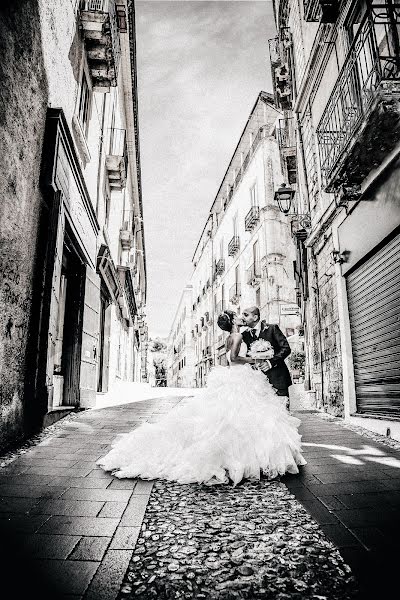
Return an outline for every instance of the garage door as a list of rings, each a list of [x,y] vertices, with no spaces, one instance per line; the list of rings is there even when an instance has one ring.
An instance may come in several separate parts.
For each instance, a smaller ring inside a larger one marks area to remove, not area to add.
[[[400,415],[400,235],[398,235],[379,250],[357,269],[347,277],[347,286],[354,366],[357,406],[357,412],[387,415]]]

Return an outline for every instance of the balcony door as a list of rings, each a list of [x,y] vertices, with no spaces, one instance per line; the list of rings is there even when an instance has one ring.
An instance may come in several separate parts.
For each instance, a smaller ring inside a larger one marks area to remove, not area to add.
[[[259,253],[259,244],[258,240],[254,242],[253,247],[253,260],[255,271],[256,272],[260,258]]]

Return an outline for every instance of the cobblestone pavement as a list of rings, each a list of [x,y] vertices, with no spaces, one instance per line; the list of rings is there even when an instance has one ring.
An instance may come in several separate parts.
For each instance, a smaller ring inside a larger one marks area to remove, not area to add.
[[[247,482],[235,488],[228,486],[211,487],[196,485],[181,485],[157,481],[154,486],[133,557],[119,595],[119,600],[130,598],[205,598],[214,599],[255,598],[300,600],[304,598],[344,600],[351,597],[354,589],[349,567],[345,566],[339,553],[320,531],[318,526],[282,483],[263,480],[255,483]]]
[[[362,430],[355,432],[338,421],[309,411],[300,412],[305,453],[308,463],[300,475],[276,481],[249,482],[233,487],[182,486],[171,483],[118,480],[95,466],[96,460],[106,452],[118,433],[126,432],[147,420],[154,420],[180,402],[181,398],[167,398],[84,412],[70,417],[52,427],[17,450],[0,458],[0,529],[2,555],[0,559],[2,597],[13,599],[126,600],[130,598],[257,598],[333,600],[350,598],[354,589],[351,575],[344,561],[352,566],[366,590],[372,585],[375,599],[383,578],[376,575],[378,567],[386,580],[391,566],[383,571],[389,552],[394,551],[400,524],[397,510],[400,499],[400,454],[396,443],[383,444],[380,438]],[[12,585],[12,593],[4,595],[6,582]]]

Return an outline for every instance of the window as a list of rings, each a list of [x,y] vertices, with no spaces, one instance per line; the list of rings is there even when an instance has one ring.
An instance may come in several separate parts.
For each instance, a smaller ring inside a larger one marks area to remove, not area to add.
[[[250,189],[250,197],[251,205],[252,207],[257,206],[257,187],[256,182]]]
[[[253,247],[253,261],[255,265],[258,263],[259,259],[259,245],[258,240],[254,242]]]
[[[261,306],[261,292],[259,287],[256,291],[256,306],[259,307]]]
[[[107,228],[109,224],[110,210],[110,203],[111,205],[110,193],[107,185],[105,185],[104,192],[104,221]]]
[[[233,218],[233,236],[236,237],[238,236],[238,216],[236,213],[235,216]]]
[[[78,115],[81,126],[85,135],[87,137],[90,114],[91,93],[86,73],[83,68],[80,94]]]
[[[239,265],[236,265],[235,270],[235,281],[236,285],[239,284],[240,280],[240,276]]]

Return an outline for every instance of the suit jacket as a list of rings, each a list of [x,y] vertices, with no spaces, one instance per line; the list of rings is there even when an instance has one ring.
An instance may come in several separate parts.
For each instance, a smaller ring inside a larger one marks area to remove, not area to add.
[[[277,389],[285,389],[292,384],[290,373],[284,359],[290,355],[291,351],[288,341],[280,329],[278,325],[274,324],[268,325],[263,321],[261,325],[261,329],[259,339],[263,339],[270,342],[274,350],[274,357],[270,359],[272,367],[266,374],[271,384]],[[246,344],[249,351],[251,345],[254,340],[250,331],[245,330],[242,333],[243,340]]]

